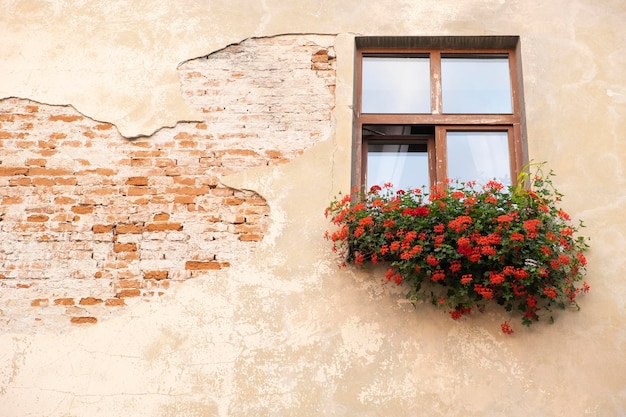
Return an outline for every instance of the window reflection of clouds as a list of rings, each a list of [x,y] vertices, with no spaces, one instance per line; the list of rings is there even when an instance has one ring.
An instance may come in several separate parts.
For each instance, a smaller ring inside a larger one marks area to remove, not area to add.
[[[442,58],[441,64],[442,80],[442,104],[444,113],[501,114],[512,114],[511,87],[508,58]]]
[[[430,66],[428,58],[414,57],[364,57],[362,72],[362,113],[430,113]]]
[[[507,132],[447,132],[447,148],[448,176],[453,179],[458,179],[462,181],[475,180],[483,184],[494,178],[506,185],[511,184],[509,161],[508,136]]]

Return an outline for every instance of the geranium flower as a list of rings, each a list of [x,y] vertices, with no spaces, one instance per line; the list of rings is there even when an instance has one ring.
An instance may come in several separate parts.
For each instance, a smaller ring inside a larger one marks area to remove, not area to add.
[[[354,197],[341,196],[330,203],[324,213],[338,229],[323,235],[333,243],[332,250],[342,257],[340,263],[349,262],[364,267],[368,264],[386,263],[389,267],[385,276],[387,281],[402,284],[411,300],[430,299],[437,306],[443,298],[452,318],[459,318],[475,307],[482,311],[487,304],[498,304],[508,311],[519,313],[523,324],[529,325],[555,309],[577,304],[576,296],[589,290],[588,283],[579,284],[586,270],[587,260],[583,253],[587,247],[586,240],[576,236],[582,224],[574,226],[569,215],[556,206],[561,197],[546,176],[524,173],[521,183],[507,188],[496,181],[491,181],[478,188],[473,180],[463,184],[449,179],[443,186],[434,185],[427,194],[417,190],[395,192],[392,184],[370,187],[368,192],[354,192]],[[506,320],[501,329],[508,334],[513,332]],[[530,178],[531,188],[525,190],[524,178]]]

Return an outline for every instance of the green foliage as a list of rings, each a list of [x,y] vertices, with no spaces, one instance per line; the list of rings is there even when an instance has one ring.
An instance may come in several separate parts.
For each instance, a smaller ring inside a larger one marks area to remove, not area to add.
[[[577,235],[583,224],[573,225],[568,214],[557,206],[562,196],[554,187],[551,181],[553,174],[543,175],[543,164],[536,164],[534,175],[525,169],[515,186],[506,187],[493,180],[480,187],[474,182],[446,181],[445,186],[435,187],[427,194],[419,190],[393,191],[392,185],[374,186],[368,191],[345,196],[331,202],[325,213],[339,229],[325,235],[333,244],[333,249],[346,261],[357,265],[385,263],[389,266],[385,279],[409,287],[408,297],[413,300],[428,300],[449,310],[455,320],[474,310],[482,310],[490,302],[502,306],[507,311],[519,311],[523,325],[530,325],[547,312],[550,320],[553,308],[578,307],[576,297],[590,288],[587,284],[578,285],[586,272],[586,260],[583,253],[588,247],[586,239]],[[502,324],[502,332],[513,332],[507,321]]]

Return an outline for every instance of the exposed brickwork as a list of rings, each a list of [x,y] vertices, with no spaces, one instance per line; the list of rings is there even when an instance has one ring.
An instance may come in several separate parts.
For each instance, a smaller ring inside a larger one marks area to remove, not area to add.
[[[125,306],[164,294],[173,282],[179,282],[207,272],[220,271],[249,257],[266,231],[270,209],[263,197],[253,192],[230,189],[221,183],[222,177],[250,167],[287,162],[330,133],[334,99],[334,55],[330,37],[283,36],[264,39],[250,39],[205,57],[188,61],[179,67],[183,96],[206,117],[204,122],[182,123],[171,129],[162,129],[151,137],[134,140],[123,139],[112,125],[95,121],[68,106],[53,106],[20,99],[0,100],[0,323],[19,331],[27,331],[35,325],[52,327],[72,324],[93,324]]]

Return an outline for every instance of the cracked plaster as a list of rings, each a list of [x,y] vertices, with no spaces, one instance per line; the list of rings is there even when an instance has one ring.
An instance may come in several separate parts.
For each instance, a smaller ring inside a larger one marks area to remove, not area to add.
[[[351,65],[341,58],[350,55],[350,35],[339,42],[336,133],[287,165],[246,171],[226,179],[231,186],[258,190],[273,206],[272,235],[246,264],[188,282],[158,302],[135,306],[123,317],[56,335],[0,334],[0,408],[6,416],[129,415],[163,416],[188,415],[409,416],[426,409],[429,416],[558,415],[620,416],[626,414],[625,341],[624,237],[623,210],[624,130],[623,25],[626,9],[622,1],[557,1],[541,4],[525,1],[425,1],[381,2],[367,6],[355,1],[170,2],[156,5],[146,2],[86,3],[6,0],[0,30],[0,96],[20,96],[47,103],[70,104],[91,117],[116,124],[125,136],[135,136],[196,117],[182,102],[174,69],[182,62],[252,36],[269,36],[279,33],[357,33],[383,35],[440,35],[521,34],[530,156],[549,161],[558,174],[556,186],[567,195],[567,210],[586,220],[593,250],[589,256],[592,293],[582,301],[582,312],[560,314],[554,326],[540,326],[508,338],[491,331],[502,317],[492,312],[457,323],[423,305],[417,311],[398,301],[397,289],[379,285],[375,277],[356,271],[335,271],[334,260],[320,237],[326,225],[321,213],[330,196],[349,187]]]

